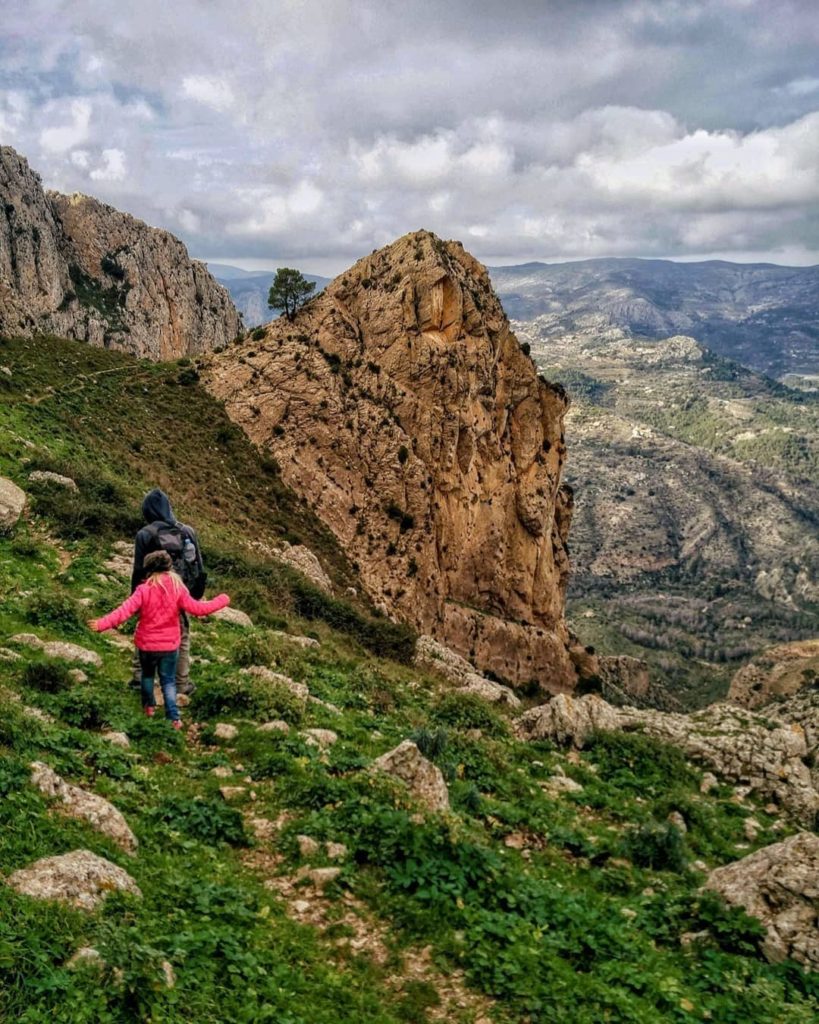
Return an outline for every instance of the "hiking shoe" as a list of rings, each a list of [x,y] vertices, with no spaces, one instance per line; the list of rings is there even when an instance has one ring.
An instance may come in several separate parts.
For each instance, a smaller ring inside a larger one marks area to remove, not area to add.
[[[172,721],[172,726],[174,730],[178,731],[182,729],[182,724],[181,720],[177,719]]]
[[[147,706],[143,709],[146,716],[150,718],[154,716],[156,710],[154,706]]]
[[[183,695],[191,696],[196,690],[196,685],[188,681],[181,684],[177,684],[177,693]]]

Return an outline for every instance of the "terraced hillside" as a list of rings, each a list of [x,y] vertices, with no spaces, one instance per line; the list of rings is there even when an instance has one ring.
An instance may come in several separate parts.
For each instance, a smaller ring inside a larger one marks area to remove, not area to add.
[[[356,577],[330,539],[196,384],[194,365],[148,365],[74,343],[0,342],[0,443],[0,474],[25,489],[29,509],[0,539],[2,686],[0,697],[0,1019],[28,1024],[154,1021],[391,1024],[444,1020],[460,1024],[734,1021],[800,1023],[819,1013],[818,978],[791,960],[767,962],[763,927],[701,886],[709,871],[806,827],[773,797],[712,780],[674,748],[644,735],[600,732],[569,748],[556,738],[523,741],[511,703],[493,704],[414,664],[412,635],[373,615],[347,592]],[[82,623],[122,600],[137,497],[153,483],[169,488],[181,516],[200,525],[213,591],[225,588],[256,625],[219,620],[194,624],[197,692],[183,710],[184,732],[142,716],[125,684],[128,638],[92,635]],[[309,545],[330,575],[332,596],[272,555],[284,539]],[[72,855],[73,883],[86,894],[84,907],[39,897],[67,862],[52,862],[45,880],[38,860]],[[408,788],[375,762],[410,738],[426,760],[403,748]],[[78,489],[51,479],[31,480],[37,470],[70,476]],[[106,875],[89,896],[89,876],[98,869]]]

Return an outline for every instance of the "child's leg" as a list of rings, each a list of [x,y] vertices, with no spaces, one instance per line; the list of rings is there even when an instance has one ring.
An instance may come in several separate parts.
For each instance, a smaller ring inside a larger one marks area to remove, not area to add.
[[[151,707],[155,707],[154,686],[154,677],[156,670],[158,661],[156,652],[139,650],[139,656],[141,675],[141,696],[143,708]]]
[[[162,689],[165,707],[165,718],[174,721],[180,718],[176,700],[176,670],[178,658],[178,649],[170,652],[162,652],[159,661],[159,676]]]

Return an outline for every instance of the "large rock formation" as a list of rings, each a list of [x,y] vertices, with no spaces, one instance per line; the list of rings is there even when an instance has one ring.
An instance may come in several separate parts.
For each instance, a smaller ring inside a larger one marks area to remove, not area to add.
[[[777,697],[787,697],[819,681],[819,639],[781,645],[762,652],[736,672],[731,682],[727,700],[749,708],[759,708]]]
[[[177,238],[86,196],[44,192],[40,178],[29,167],[26,160],[9,147],[0,147],[0,334],[34,335],[48,332],[122,350],[153,359],[172,359],[221,347],[233,339],[240,329],[239,317],[226,290],[213,279],[203,264],[191,260],[183,244]]]
[[[569,565],[565,544],[571,516],[571,494],[559,485],[565,450],[562,424],[567,402],[564,390],[541,379],[512,332],[484,268],[456,242],[442,242],[429,232],[416,232],[363,259],[329,285],[290,324],[284,317],[267,326],[265,334],[215,357],[206,373],[207,384],[253,441],[273,451],[284,480],[311,503],[357,564],[368,592],[385,610],[445,643],[480,667],[513,682],[536,680],[553,691],[572,689],[578,676],[567,650],[570,640],[562,615]]]

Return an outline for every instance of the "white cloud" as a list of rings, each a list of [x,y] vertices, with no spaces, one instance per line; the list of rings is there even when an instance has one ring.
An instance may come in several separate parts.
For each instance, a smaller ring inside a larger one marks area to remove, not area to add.
[[[222,112],[228,111],[234,106],[234,94],[229,84],[222,78],[198,74],[184,77],[182,81],[182,89],[183,95],[217,111]]]
[[[90,172],[90,178],[95,181],[108,182],[119,182],[125,179],[127,171],[125,154],[121,149],[109,148],[102,151],[102,163],[96,168]]]
[[[56,121],[55,125],[42,130],[39,137],[40,145],[47,151],[54,153],[63,153],[85,142],[89,137],[92,108],[91,102],[85,98],[72,100],[66,103],[60,101],[48,105],[44,111],[45,117]]]
[[[785,85],[785,90],[793,96],[806,96],[819,91],[819,78],[813,77],[806,77],[792,80]]]

